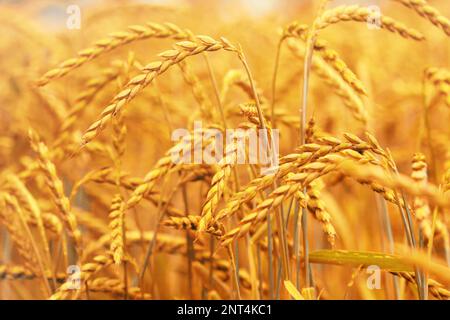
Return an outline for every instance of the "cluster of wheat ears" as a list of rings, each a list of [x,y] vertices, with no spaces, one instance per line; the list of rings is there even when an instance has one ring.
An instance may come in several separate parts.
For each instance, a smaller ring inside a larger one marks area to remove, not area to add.
[[[195,5],[174,7],[113,2],[84,10],[81,30],[49,31],[34,18],[50,1],[0,6],[2,30],[8,30],[0,42],[0,293],[0,299],[433,299],[450,298],[450,250],[448,228],[450,224],[450,71],[449,67],[450,5],[447,1],[391,0],[382,2],[379,15],[374,16],[373,8],[353,4],[339,5],[331,1],[301,2],[283,13],[243,17],[219,2],[204,1]],[[234,127],[280,131],[278,169],[262,175],[259,164],[235,164],[236,144],[226,145],[223,160],[215,164],[174,162],[173,153],[190,150],[203,131],[194,129],[193,122],[201,120],[204,127],[223,131]],[[186,128],[192,133],[174,143],[170,136],[175,128]]]

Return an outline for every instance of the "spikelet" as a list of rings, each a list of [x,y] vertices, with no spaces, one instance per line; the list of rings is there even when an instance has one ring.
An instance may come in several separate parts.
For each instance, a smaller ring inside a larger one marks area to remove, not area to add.
[[[187,230],[198,231],[199,225],[201,218],[200,216],[189,215],[185,217],[172,217],[162,222],[162,224],[166,226],[174,228],[180,230]],[[213,235],[219,237],[223,235],[224,231],[224,226],[219,222],[215,222],[209,224],[204,231],[205,232]]]

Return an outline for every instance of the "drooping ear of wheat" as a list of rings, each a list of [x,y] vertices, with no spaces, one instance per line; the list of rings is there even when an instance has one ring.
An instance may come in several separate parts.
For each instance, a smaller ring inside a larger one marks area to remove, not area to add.
[[[329,25],[337,23],[341,21],[353,21],[366,23],[370,19],[371,11],[367,8],[355,5],[351,6],[340,6],[325,12],[318,20],[316,25],[317,29],[323,29],[329,26]],[[416,30],[408,27],[392,18],[382,15],[380,16],[380,27],[394,33],[396,33],[403,37],[419,41],[424,40],[424,36]]]
[[[130,26],[128,30],[114,33],[108,38],[97,41],[94,46],[83,50],[78,53],[78,57],[67,60],[63,62],[57,67],[49,71],[45,74],[37,81],[37,85],[43,86],[52,80],[63,76],[86,63],[107,52],[116,48],[135,41],[151,38],[172,38],[178,40],[190,39],[191,35],[190,30],[184,30],[175,25],[170,23],[161,24],[150,22],[145,25],[140,25]]]
[[[440,28],[450,37],[450,20],[441,14],[437,9],[432,6],[425,0],[391,0],[397,2],[398,2],[407,7],[412,9],[417,12],[420,16],[424,17],[436,26]]]

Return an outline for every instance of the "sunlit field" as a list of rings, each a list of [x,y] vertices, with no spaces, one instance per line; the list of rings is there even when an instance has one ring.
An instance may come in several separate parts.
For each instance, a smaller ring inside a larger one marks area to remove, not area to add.
[[[450,296],[450,190],[450,2],[445,0],[380,0],[140,1],[23,1],[0,1],[0,269],[0,299],[96,300],[100,299],[317,300],[448,300]]]

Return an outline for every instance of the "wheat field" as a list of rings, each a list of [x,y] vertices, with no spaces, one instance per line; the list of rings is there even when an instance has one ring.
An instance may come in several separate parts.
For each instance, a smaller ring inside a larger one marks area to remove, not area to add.
[[[449,300],[450,292],[450,4],[447,0],[163,1],[151,2],[121,1],[47,1],[0,2],[0,23],[3,35],[0,48],[0,299],[209,299],[278,299],[323,300],[338,299]],[[270,162],[250,161],[254,146],[238,143],[252,137],[265,144]],[[192,161],[190,155],[202,155],[213,147],[215,161]],[[228,129],[234,129],[234,139],[223,141]],[[184,132],[183,138],[174,140],[174,133]]]

